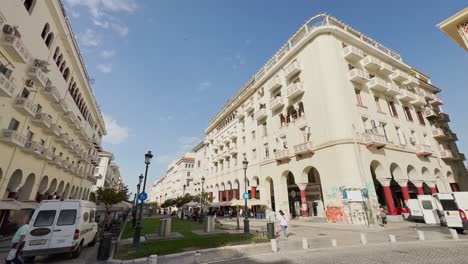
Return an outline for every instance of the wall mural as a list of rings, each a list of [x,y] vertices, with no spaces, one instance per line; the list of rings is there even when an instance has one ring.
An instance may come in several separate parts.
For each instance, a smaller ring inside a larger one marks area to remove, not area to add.
[[[333,223],[344,223],[348,224],[349,222],[347,217],[344,211],[344,207],[342,206],[327,206],[326,215],[327,221]]]

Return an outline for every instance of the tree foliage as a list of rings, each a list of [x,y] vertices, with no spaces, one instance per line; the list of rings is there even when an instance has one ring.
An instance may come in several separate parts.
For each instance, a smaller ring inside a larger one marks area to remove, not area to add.
[[[115,189],[109,188],[104,189],[100,187],[96,192],[96,203],[99,205],[103,204],[107,212],[108,212],[112,206],[119,203],[123,201],[127,201],[128,199],[128,189],[126,188],[120,191],[116,191]]]

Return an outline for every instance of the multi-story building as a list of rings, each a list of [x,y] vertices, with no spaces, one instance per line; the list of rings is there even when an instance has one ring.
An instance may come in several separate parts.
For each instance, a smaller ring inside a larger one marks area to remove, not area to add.
[[[57,0],[46,1],[27,0],[23,1],[3,1],[0,8],[0,88],[0,195],[4,198],[15,198],[21,201],[55,197],[88,199],[94,179],[93,174],[98,161],[98,152],[101,148],[101,137],[106,134],[104,122],[89,81],[89,77],[68,19],[61,2]]]
[[[120,173],[119,166],[114,163],[114,158],[113,154],[107,151],[102,150],[99,154],[99,164],[96,169],[94,176],[96,179],[96,183],[92,187],[92,191],[95,192],[99,188],[111,188],[119,191],[122,187],[123,182]]]
[[[226,104],[209,123],[203,147],[206,153],[207,170],[205,187],[213,201],[225,201],[241,197],[242,192],[249,192],[251,196],[277,211],[282,210],[295,216],[325,216],[330,222],[362,223],[368,220],[375,221],[379,203],[387,206],[391,216],[405,212],[405,201],[419,194],[463,190],[468,190],[468,179],[463,163],[465,157],[456,147],[457,136],[449,127],[450,116],[442,110],[443,101],[438,95],[440,89],[433,85],[428,77],[404,62],[400,55],[360,32],[328,15],[319,15],[312,18],[296,32],[276,54]],[[248,162],[247,173],[247,188],[244,188],[244,172],[242,163],[245,158]]]
[[[159,204],[163,203],[164,202],[164,198],[162,194],[165,193],[164,186],[164,184],[165,176],[163,176],[154,182],[150,189],[148,193],[148,202],[156,202]]]
[[[438,27],[461,47],[466,51],[468,51],[468,7],[467,7],[437,25]]]

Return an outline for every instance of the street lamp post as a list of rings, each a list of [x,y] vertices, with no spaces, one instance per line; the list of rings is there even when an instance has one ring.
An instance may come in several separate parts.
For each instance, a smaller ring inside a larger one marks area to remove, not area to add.
[[[183,196],[185,196],[185,192],[186,186],[184,183],[183,188]]]
[[[138,215],[138,220],[136,224],[134,235],[133,244],[138,244],[140,240],[141,230],[141,224],[143,212],[143,206],[144,202],[142,201],[141,200],[140,207],[140,211]],[[149,150],[145,155],[145,162],[146,166],[142,192],[143,194],[145,191],[146,184],[148,169],[149,165],[153,156]],[[143,175],[140,175],[141,178],[143,178]]]
[[[139,177],[139,183],[137,185],[137,193],[135,194],[134,203],[134,209],[132,213],[132,227],[135,228],[136,226],[137,217],[138,209],[138,196],[140,192],[140,188],[142,180],[142,177]]]
[[[244,209],[244,233],[247,234],[249,233],[249,223],[247,209],[247,199],[244,198],[245,202]],[[244,177],[245,191],[247,194],[247,181],[246,172],[248,164],[248,162],[246,158],[245,157],[242,163],[244,171]]]
[[[204,187],[204,183],[205,179],[204,176],[202,176],[201,181],[202,186],[201,190],[200,201],[200,215],[199,219],[200,221],[198,222],[202,223],[203,221],[203,206],[204,198],[203,200]]]

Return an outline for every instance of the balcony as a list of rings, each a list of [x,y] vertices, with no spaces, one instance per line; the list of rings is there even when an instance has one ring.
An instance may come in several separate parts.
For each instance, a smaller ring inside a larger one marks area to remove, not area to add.
[[[248,100],[244,103],[243,108],[246,112],[252,112],[250,111],[254,110],[254,103],[252,99]]]
[[[62,133],[59,138],[57,138],[60,142],[66,146],[68,146],[70,142],[70,138],[69,138],[68,134],[64,133]]]
[[[93,154],[90,154],[90,159],[92,164],[97,165],[98,163],[98,157],[97,153]]]
[[[363,51],[360,49],[353,46],[346,46],[343,50],[344,58],[352,62],[356,62],[360,60],[364,57]]]
[[[424,111],[424,115],[428,120],[433,119],[438,118],[438,114],[432,109],[430,108],[426,108]]]
[[[276,76],[270,80],[267,85],[268,91],[271,91],[276,90],[276,89],[281,87],[282,86],[281,82],[281,78],[280,80],[279,76]]]
[[[378,59],[372,56],[368,55],[368,56],[361,60],[361,65],[366,69],[370,71],[374,72],[380,69],[381,67],[381,61]]]
[[[286,79],[289,79],[294,76],[301,71],[300,65],[298,61],[296,60],[295,60],[284,69],[284,74]]]
[[[416,154],[419,158],[421,156],[426,157],[432,155],[433,152],[431,147],[430,145],[418,144],[420,145],[416,145]]]
[[[225,158],[229,158],[230,157],[230,153],[227,148],[223,151],[222,156]]]
[[[56,165],[58,167],[63,167],[63,161],[64,161],[61,156],[57,155],[55,155],[53,161],[52,159],[52,163]]]
[[[51,86],[49,85],[45,87],[44,90],[45,95],[54,103],[59,103],[60,101],[60,94],[58,90],[55,86]]]
[[[62,164],[63,168],[64,168],[68,171],[72,171],[71,170],[72,163],[68,160],[63,160]]]
[[[32,66],[28,73],[33,79],[39,82],[42,86],[42,87],[46,87],[48,82],[48,78],[46,73],[43,72],[41,68],[34,66]]]
[[[368,88],[378,92],[383,92],[387,91],[388,87],[389,86],[387,82],[382,79],[378,77],[373,77],[375,78],[371,78],[367,84],[366,84]]]
[[[241,111],[239,111],[238,110],[237,115],[238,120],[241,120],[245,118],[245,112]]]
[[[32,121],[40,125],[45,128],[50,129],[52,125],[52,119],[48,114],[44,113],[37,113],[35,117]]]
[[[270,100],[270,110],[273,111],[274,111],[283,107],[285,103],[284,100],[284,98],[280,96],[278,96]]]
[[[398,95],[400,92],[400,88],[397,86],[390,83],[389,82],[387,88],[388,88],[385,93],[386,94],[392,96]]]
[[[66,112],[64,116],[65,120],[69,122],[71,124],[72,124],[76,121],[76,117],[74,113],[71,111],[67,111],[69,112]]]
[[[282,135],[286,134],[288,128],[288,124],[283,124],[279,127],[278,132],[279,133],[277,134]]]
[[[378,150],[386,145],[386,140],[385,135],[383,135],[376,133],[372,133],[368,132],[370,133],[364,133],[363,136],[363,141],[367,148],[374,147],[376,147]]]
[[[360,84],[365,84],[368,80],[369,82],[369,75],[368,73],[356,68],[349,71],[348,76],[350,81]]]
[[[43,157],[44,147],[44,146],[37,142],[33,141],[28,141],[30,142],[26,142],[25,147],[26,150],[32,152],[38,156]]]
[[[389,78],[396,82],[401,83],[402,83],[408,80],[409,79],[409,75],[406,73],[400,70],[396,70],[391,74],[390,74]]]
[[[265,108],[261,108],[263,109],[259,109],[256,113],[255,111],[254,118],[254,119],[258,121],[263,119],[267,117],[267,112]]]
[[[36,116],[37,109],[37,105],[34,105],[30,99],[24,98],[19,97],[17,98],[16,98],[14,103],[14,107],[26,114],[28,114],[34,117]]]
[[[424,96],[417,94],[413,95],[415,96],[415,100],[411,101],[411,104],[419,107],[423,106],[427,104],[425,99]]]
[[[403,83],[406,85],[408,85],[412,87],[415,87],[419,85],[419,81],[416,77],[410,76],[408,76],[408,80]]]
[[[279,150],[274,153],[275,159],[277,161],[290,160],[292,156],[289,149],[282,149],[284,150]]]
[[[48,149],[44,150],[43,154],[46,159],[50,162],[52,162],[54,159],[54,155],[55,155],[52,149]]]
[[[440,121],[443,122],[450,122],[450,119],[448,114],[441,112],[439,114]]]
[[[456,133],[449,131],[445,134],[447,134],[447,140],[458,141],[458,137],[457,137]]]
[[[433,93],[432,93],[429,91],[424,90],[420,89],[420,91],[424,93],[424,97],[430,101],[433,97]]]
[[[381,66],[378,72],[383,75],[386,76],[387,76],[391,75],[394,71],[393,67],[390,65],[384,62],[381,62]]]
[[[313,145],[312,142],[309,141],[309,142],[302,143],[294,146],[294,149],[295,155],[299,155],[298,156],[306,154],[312,154],[314,153],[313,149]]]
[[[67,99],[63,99],[61,100],[60,101],[58,105],[57,103],[57,105],[62,112],[66,114],[66,112],[67,114],[69,110],[69,106],[66,100]]]
[[[405,89],[401,89],[400,92],[400,93],[397,97],[400,101],[404,102],[408,102],[416,100],[415,99],[415,95],[414,93],[410,91]]]
[[[460,161],[465,161],[466,159],[465,155],[462,153],[457,153],[455,157],[454,158],[455,160]]]
[[[237,129],[235,126],[234,130],[229,133],[229,135],[231,140],[235,140],[237,137]]]
[[[52,132],[55,136],[60,137],[61,133],[62,135],[62,130],[59,126],[58,124],[52,124],[51,126],[51,130]]]
[[[27,141],[27,138],[19,133],[19,132],[15,130],[11,130],[3,129],[2,131],[1,129],[0,139],[1,141],[20,147],[24,148]]]
[[[238,153],[237,146],[231,146],[229,149],[230,156],[231,155],[236,155]]]
[[[297,128],[301,129],[308,125],[306,117],[305,117],[303,113],[302,116],[299,117],[294,120],[294,123]]]
[[[444,131],[440,128],[435,128],[432,130],[432,134],[435,139],[439,139],[444,140],[442,139],[447,139],[447,136]]]
[[[439,106],[443,104],[443,103],[442,99],[437,96],[434,94],[433,93],[431,100],[429,101],[431,105],[435,106]]]
[[[31,58],[32,57],[30,52],[29,51],[22,42],[20,38],[21,37],[16,36],[13,34],[8,34],[4,33],[2,44],[9,54],[15,61],[26,64],[30,62]]]
[[[292,84],[287,88],[286,93],[286,97],[290,100],[291,100],[299,96],[305,92],[305,90],[302,83],[298,82],[293,84]]]
[[[0,95],[12,98],[16,93],[16,86],[12,83],[10,81],[6,76],[0,73]]]
[[[442,150],[440,151],[441,159],[446,160],[454,160],[455,158],[450,150]]]

